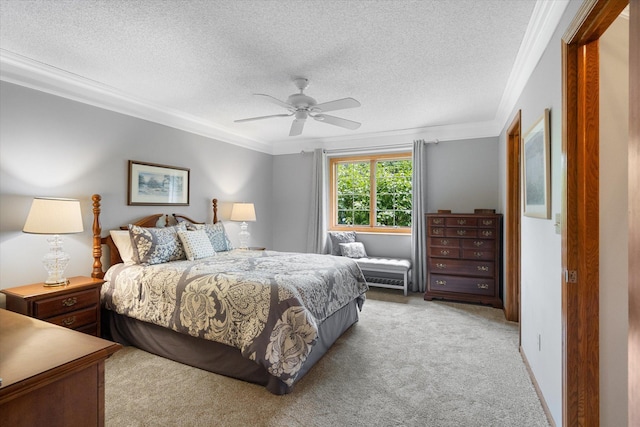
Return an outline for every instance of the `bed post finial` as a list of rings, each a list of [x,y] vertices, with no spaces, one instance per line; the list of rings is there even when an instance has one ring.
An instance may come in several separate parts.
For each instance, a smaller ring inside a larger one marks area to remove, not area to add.
[[[213,224],[215,224],[218,222],[217,211],[218,207],[217,206],[218,200],[217,198],[213,198],[212,200],[213,212]]]
[[[92,278],[97,278],[101,279],[105,276],[102,270],[102,265],[101,260],[102,254],[101,231],[101,227],[99,218],[101,211],[101,196],[97,194],[92,195],[93,207],[93,214],[94,216],[92,229],[93,233],[93,267],[91,275]]]

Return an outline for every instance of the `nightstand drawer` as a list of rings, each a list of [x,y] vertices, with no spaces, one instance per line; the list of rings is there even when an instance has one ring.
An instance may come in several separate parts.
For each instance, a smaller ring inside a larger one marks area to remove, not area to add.
[[[73,329],[77,329],[83,326],[97,323],[97,311],[95,307],[91,307],[85,309],[47,319],[47,322]]]
[[[94,289],[83,291],[70,293],[39,301],[34,301],[34,317],[41,319],[46,319],[50,317],[67,313],[86,307],[93,307],[93,311],[97,311],[95,307],[99,301],[98,292]]]

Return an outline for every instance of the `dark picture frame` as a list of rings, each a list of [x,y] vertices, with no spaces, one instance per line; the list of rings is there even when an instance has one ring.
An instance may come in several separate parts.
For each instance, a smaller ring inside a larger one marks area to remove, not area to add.
[[[189,206],[190,182],[190,169],[159,164],[142,162],[129,160],[128,165],[128,205],[165,206]]]
[[[546,219],[551,219],[550,190],[550,150],[549,123],[550,109],[545,109],[543,114],[531,127],[526,133],[523,139],[523,181],[524,215],[530,217]]]

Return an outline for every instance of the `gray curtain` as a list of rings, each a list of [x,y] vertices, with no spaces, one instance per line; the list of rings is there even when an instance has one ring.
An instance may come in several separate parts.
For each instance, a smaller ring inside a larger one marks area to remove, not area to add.
[[[411,289],[415,292],[424,292],[426,289],[426,279],[427,275],[426,268],[426,223],[425,216],[427,208],[426,202],[427,200],[426,165],[427,143],[423,140],[415,140],[413,144],[413,152],[412,156],[413,166],[413,172],[412,183],[413,187],[412,234],[411,240],[412,250],[412,282]]]
[[[309,224],[307,240],[307,253],[325,253],[327,229],[326,231],[325,206],[326,193],[325,178],[325,173],[326,155],[323,149],[315,149],[313,155],[312,179],[311,188],[311,196],[309,214]]]

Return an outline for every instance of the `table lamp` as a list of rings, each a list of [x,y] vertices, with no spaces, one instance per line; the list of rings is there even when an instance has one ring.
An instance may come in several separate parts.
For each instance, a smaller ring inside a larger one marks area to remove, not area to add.
[[[49,251],[43,258],[44,267],[48,273],[48,278],[44,281],[45,286],[60,286],[68,284],[68,280],[64,276],[64,271],[70,259],[69,255],[63,251],[62,239],[60,234],[78,233],[83,231],[83,226],[80,205],[80,201],[72,199],[36,197],[33,201],[24,227],[22,232],[34,234],[46,234],[51,235],[47,240],[49,244]]]
[[[248,230],[248,226],[247,221],[253,222],[257,220],[253,203],[234,203],[233,205],[230,219],[233,221],[241,221],[239,237],[240,244],[239,249],[248,249],[249,245],[250,234]]]

